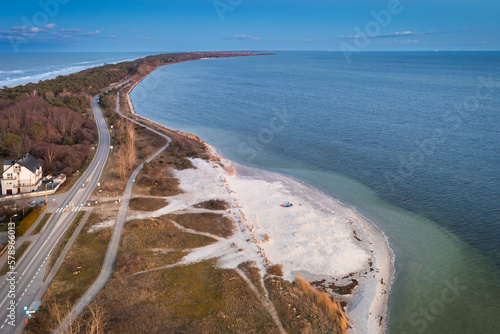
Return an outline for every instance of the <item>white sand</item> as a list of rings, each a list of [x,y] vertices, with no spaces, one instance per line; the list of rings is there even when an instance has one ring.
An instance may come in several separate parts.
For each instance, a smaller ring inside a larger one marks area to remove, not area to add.
[[[95,224],[88,229],[88,233],[92,233],[104,228],[109,228],[115,225],[115,220],[108,220],[106,221]]]
[[[231,203],[232,207],[227,213],[237,222],[237,230],[229,239],[217,238],[218,242],[208,246],[195,249],[183,259],[184,264],[217,257],[222,268],[236,268],[241,262],[256,261],[264,274],[266,264],[283,264],[285,278],[292,281],[297,273],[311,281],[325,279],[338,285],[347,285],[354,278],[360,283],[352,295],[340,297],[348,302],[348,315],[353,325],[352,333],[385,333],[385,317],[387,308],[388,286],[391,280],[392,271],[391,254],[383,234],[373,225],[356,212],[315,189],[293,179],[277,174],[236,165],[237,174],[232,176],[225,160],[224,165],[199,159],[191,159],[196,168],[174,172],[184,193],[168,198],[169,205],[157,211],[129,217],[129,219],[152,217],[185,210],[195,204],[206,200],[219,198]],[[293,207],[284,209],[280,204],[292,201]],[[370,261],[373,267],[370,272]]]

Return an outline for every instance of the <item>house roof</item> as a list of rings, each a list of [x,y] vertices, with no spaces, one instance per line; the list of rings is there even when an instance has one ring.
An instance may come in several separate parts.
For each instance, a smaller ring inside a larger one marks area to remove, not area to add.
[[[32,173],[36,173],[36,171],[42,164],[31,155],[28,153],[24,155],[19,159],[15,161],[15,162],[31,171]]]

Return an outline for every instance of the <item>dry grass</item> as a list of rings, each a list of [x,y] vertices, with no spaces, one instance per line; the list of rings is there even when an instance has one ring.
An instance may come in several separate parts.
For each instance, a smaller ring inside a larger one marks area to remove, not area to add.
[[[297,275],[296,278],[296,283],[298,287],[302,292],[306,296],[320,306],[326,313],[330,319],[336,323],[338,329],[340,329],[341,333],[346,331],[350,327],[348,318],[344,312],[339,302],[332,300],[332,298],[324,292],[316,290],[312,288],[308,281],[301,277]]]
[[[338,303],[331,301],[328,295],[318,295],[315,290],[311,288],[306,280],[307,285],[302,281],[293,284],[279,277],[272,277],[265,280],[265,284],[271,300],[275,306],[281,321],[286,331],[291,334],[308,333],[325,333],[344,334],[349,325],[347,318],[343,312],[341,307]]]
[[[77,299],[81,297],[92,284],[99,275],[111,235],[111,231],[108,227],[92,233],[88,233],[88,229],[93,225],[107,219],[96,213],[92,213],[89,218],[66,257],[61,267],[45,295],[42,301],[42,305],[35,319],[30,320],[26,332],[29,333],[50,333],[53,328],[55,321],[50,311],[50,306],[56,304],[63,305],[67,302],[71,307]]]
[[[245,274],[251,281],[261,294],[262,295],[266,294],[265,293],[263,285],[262,287],[261,278],[261,274],[260,269],[256,267],[256,262],[254,261],[248,261],[238,265],[238,268],[242,270]]]
[[[86,213],[85,211],[80,211],[66,231],[62,238],[59,241],[57,245],[54,249],[49,260],[48,265],[48,270],[46,270],[46,274],[48,274],[64,249],[66,245],[69,241],[75,231],[82,220]]]
[[[171,166],[166,162],[169,156],[168,152],[164,151],[148,164],[145,164],[143,170],[138,175],[132,191],[136,194],[159,196],[172,196],[181,193],[179,186],[180,182],[173,175],[171,171]]]
[[[147,219],[145,220],[133,220],[125,225],[125,231],[122,237],[122,241],[121,245],[124,250],[135,251],[141,249],[170,249],[181,250],[200,247],[208,245],[216,241],[215,239],[200,235],[187,233],[180,231],[170,222],[159,219]]]
[[[192,248],[201,247],[216,242],[211,238],[179,231],[172,223],[163,219],[148,219],[146,220],[135,220],[126,224],[122,239],[121,247],[118,253],[115,271],[115,277],[125,276],[134,273],[176,263],[180,260],[187,254],[186,250]]]
[[[34,229],[31,234],[31,235],[35,235],[39,234],[47,222],[50,218],[52,214],[53,213],[47,213],[38,224]]]
[[[121,135],[117,131],[111,132],[114,142],[114,149],[111,151],[110,156],[100,180],[101,184],[101,188],[97,195],[110,196],[116,196],[123,193],[127,179],[135,168],[158,149],[166,143],[165,139],[150,131],[139,126],[135,127],[137,133],[135,142],[136,152],[136,161],[130,170],[127,172],[124,180],[121,180],[118,166],[119,152],[119,147],[116,142]]]
[[[195,230],[201,232],[205,232],[222,237],[228,237],[232,235],[235,224],[233,220],[221,214],[211,213],[198,213],[194,214],[167,215],[161,218],[171,219],[184,227]]]
[[[267,273],[270,275],[278,276],[282,277],[283,275],[283,266],[280,264],[276,264],[267,268]]]
[[[195,204],[194,207],[198,208],[202,208],[210,210],[227,210],[229,207],[229,203],[221,199],[212,199],[207,201],[206,201]]]
[[[108,310],[112,310],[107,328],[107,333],[259,333],[272,334],[278,332],[271,317],[251,290],[234,270],[216,269],[214,261],[205,261],[199,263],[167,269],[110,281],[100,293],[97,298]]]
[[[160,209],[168,205],[167,201],[161,198],[142,197],[138,197],[130,200],[129,207],[129,209],[139,211],[155,211]]]

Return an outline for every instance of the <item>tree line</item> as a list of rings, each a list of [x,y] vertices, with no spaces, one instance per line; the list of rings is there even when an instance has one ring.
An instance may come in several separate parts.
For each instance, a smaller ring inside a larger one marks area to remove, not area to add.
[[[44,164],[44,171],[55,173],[63,172],[70,175],[81,167],[97,140],[97,131],[91,110],[91,97],[104,91],[113,84],[128,80],[136,80],[162,65],[204,58],[228,57],[252,55],[248,53],[216,52],[190,52],[153,55],[133,61],[110,64],[84,70],[80,72],[34,83],[0,89],[0,157],[5,158],[17,158],[28,152]]]

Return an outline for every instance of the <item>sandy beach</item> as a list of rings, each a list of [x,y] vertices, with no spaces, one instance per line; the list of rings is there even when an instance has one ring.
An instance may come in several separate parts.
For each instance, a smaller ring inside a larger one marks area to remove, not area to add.
[[[304,277],[318,288],[334,296],[336,300],[347,303],[347,312],[352,326],[351,333],[384,333],[386,329],[387,302],[392,274],[392,254],[383,233],[357,212],[317,190],[291,178],[278,174],[234,164],[218,155],[207,145],[212,152],[213,160],[190,159],[196,168],[173,172],[179,180],[182,194],[168,198],[169,205],[155,212],[128,217],[128,219],[156,217],[171,213],[184,213],[193,211],[193,204],[212,199],[222,199],[231,204],[226,213],[236,222],[237,228],[229,239],[222,238],[215,244],[195,249],[181,261],[186,264],[216,257],[220,267],[234,269],[241,263],[254,260],[264,275],[269,265],[279,264],[283,266],[284,278],[293,282],[297,274]],[[293,207],[282,207],[281,203],[293,202]],[[338,294],[343,287],[353,291],[347,295],[345,291]]]

